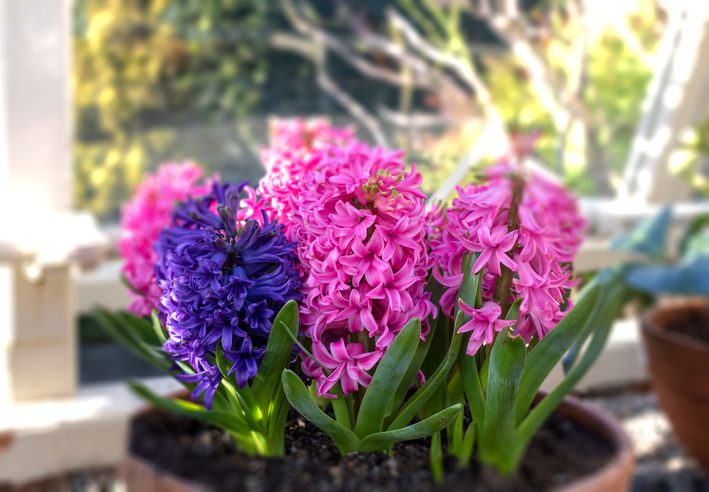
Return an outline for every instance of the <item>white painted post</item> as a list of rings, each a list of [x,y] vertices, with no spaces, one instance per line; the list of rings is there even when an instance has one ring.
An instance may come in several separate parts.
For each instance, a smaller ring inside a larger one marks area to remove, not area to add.
[[[72,268],[67,261],[44,269],[39,280],[28,277],[21,253],[13,259],[9,253],[15,247],[21,252],[21,245],[28,240],[49,250],[55,245],[64,244],[72,233],[51,227],[54,215],[69,212],[72,201],[72,166],[70,148],[69,52],[70,48],[69,0],[0,0],[0,231],[0,251],[6,254],[0,261],[0,404],[27,399],[72,395],[76,387],[76,351]]]
[[[641,120],[638,126],[626,166],[622,186],[619,194],[621,198],[634,200],[640,203],[657,203],[687,200],[691,192],[689,185],[670,172],[667,161],[678,140],[680,132],[688,125],[694,124],[708,115],[709,87],[709,73],[706,69],[707,57],[709,50],[709,2],[693,0],[679,0],[667,3],[671,18],[662,42],[654,78],[649,87]]]

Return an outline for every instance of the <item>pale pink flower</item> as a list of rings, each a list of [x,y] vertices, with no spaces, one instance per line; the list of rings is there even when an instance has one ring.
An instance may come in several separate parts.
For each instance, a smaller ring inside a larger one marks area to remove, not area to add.
[[[458,333],[471,333],[466,350],[466,354],[470,356],[475,355],[483,343],[490,344],[494,341],[494,336],[504,328],[515,324],[515,320],[507,320],[499,319],[501,314],[501,308],[499,304],[491,301],[485,302],[481,308],[477,309],[470,307],[459,298],[459,306],[462,312],[471,318],[458,329]]]
[[[462,265],[465,255],[475,253],[479,255],[471,269],[472,273],[483,272],[482,299],[485,304],[495,301],[495,289],[505,267],[513,274],[508,301],[522,299],[516,332],[528,341],[534,338],[541,339],[560,321],[569,309],[568,292],[576,283],[571,277],[571,263],[581,243],[585,223],[578,212],[574,198],[559,185],[535,173],[525,173],[519,170],[514,162],[504,162],[487,170],[478,183],[460,187],[448,210],[429,213],[429,244],[434,277],[445,289],[440,302],[443,312],[452,317],[463,275]],[[514,183],[522,178],[523,184],[517,213],[519,225],[514,230],[510,224],[510,210],[512,206]],[[490,343],[489,337],[471,337],[470,349],[478,350],[481,344]]]
[[[157,255],[153,247],[162,229],[170,225],[172,211],[176,202],[204,194],[209,188],[202,182],[203,172],[199,166],[191,162],[162,164],[155,174],[147,175],[130,200],[122,207],[122,234],[118,247],[123,259],[122,273],[131,290],[130,294],[132,299],[130,310],[135,314],[140,316],[149,315],[158,303],[161,292],[155,279],[155,267]]]

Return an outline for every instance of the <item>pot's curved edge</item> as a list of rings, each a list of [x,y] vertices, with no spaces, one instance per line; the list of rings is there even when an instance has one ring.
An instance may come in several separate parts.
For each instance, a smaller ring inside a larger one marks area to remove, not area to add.
[[[616,450],[612,459],[601,468],[592,474],[556,489],[556,492],[600,492],[627,491],[630,487],[635,466],[635,457],[631,439],[617,420],[605,410],[596,405],[582,401],[574,397],[567,396],[557,410],[561,414],[598,431],[611,441]]]
[[[202,485],[174,475],[168,472],[162,471],[147,461],[132,455],[128,455],[121,462],[118,467],[118,477],[126,485],[126,492],[213,492],[211,489]]]
[[[709,452],[706,447],[709,440],[709,432],[706,427],[709,404],[709,381],[705,378],[709,367],[709,343],[703,340],[673,332],[666,327],[669,321],[680,322],[691,312],[707,314],[709,310],[709,304],[705,299],[687,298],[668,304],[655,306],[643,313],[641,320],[641,328],[651,381],[660,406],[669,420],[672,430],[688,456],[692,456],[702,468],[709,470]]]
[[[653,306],[641,314],[640,319],[640,326],[642,334],[645,336],[665,343],[670,342],[686,350],[699,351],[704,354],[709,353],[709,343],[700,339],[695,339],[689,336],[669,331],[663,325],[659,318],[668,317],[675,313],[689,311],[698,311],[709,312],[709,304],[706,300],[693,297],[675,301],[669,304],[662,304]]]

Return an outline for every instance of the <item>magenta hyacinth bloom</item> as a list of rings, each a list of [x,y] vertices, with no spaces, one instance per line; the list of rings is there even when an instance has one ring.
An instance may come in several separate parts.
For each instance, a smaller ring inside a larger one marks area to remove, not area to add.
[[[499,301],[504,300],[506,305],[521,298],[519,321],[515,332],[529,341],[535,337],[540,340],[561,320],[571,307],[568,297],[569,289],[576,284],[571,278],[571,263],[580,245],[585,223],[579,214],[574,198],[561,186],[536,173],[522,173],[510,163],[503,163],[488,170],[479,183],[457,188],[457,196],[445,212],[435,210],[429,214],[429,241],[434,268],[433,275],[446,289],[441,299],[441,309],[452,317],[463,273],[462,268],[464,255],[477,252],[478,258],[472,266],[472,273],[482,272],[482,309],[474,310],[464,304],[461,309],[472,318],[464,330],[472,333],[466,353],[474,354],[483,343],[492,343],[491,335],[510,323],[495,321],[502,313]],[[505,269],[512,273],[508,299],[495,299],[496,286]],[[519,187],[515,203],[515,183],[522,183]],[[512,207],[516,207],[514,221],[511,215]]]
[[[471,356],[475,355],[483,343],[490,344],[494,341],[494,335],[504,328],[514,325],[515,320],[505,320],[499,319],[502,311],[500,305],[495,302],[489,301],[484,303],[480,309],[476,309],[469,306],[461,300],[459,300],[459,306],[462,312],[471,318],[459,328],[458,333],[465,333],[470,332],[471,336],[466,349],[467,355]]]
[[[156,280],[155,267],[158,259],[154,247],[161,231],[171,223],[172,211],[177,202],[203,195],[208,191],[208,186],[202,182],[203,172],[199,166],[191,162],[167,163],[160,166],[156,173],[147,175],[131,199],[122,208],[122,235],[118,247],[123,259],[122,273],[131,290],[132,301],[130,311],[139,316],[149,315],[157,306],[161,293]]]
[[[329,351],[323,343],[313,344],[313,354],[317,361],[322,367],[316,367],[310,371],[320,383],[318,390],[320,395],[330,398],[337,397],[329,391],[339,382],[344,394],[349,394],[357,391],[360,386],[367,387],[373,377],[368,373],[378,362],[382,354],[377,351],[371,352],[365,352],[364,346],[360,343],[346,343],[342,337],[330,344]],[[328,370],[329,374],[324,373],[323,368]]]
[[[333,127],[326,118],[315,118],[309,119],[296,118],[292,119],[275,119],[271,122],[270,135],[270,146],[262,151],[261,157],[267,171],[258,188],[258,194],[265,198],[270,215],[284,225],[287,234],[290,232],[293,214],[297,206],[300,189],[300,181],[307,174],[319,170],[332,149],[355,142],[353,129]]]
[[[412,318],[426,319],[434,309],[424,288],[428,273],[428,255],[425,242],[425,194],[420,190],[421,176],[416,170],[407,171],[400,153],[355,144],[345,148],[328,150],[318,171],[308,174],[301,180],[298,205],[293,216],[293,232],[299,244],[298,252],[304,273],[303,300],[301,306],[301,320],[306,336],[311,340],[315,361],[304,359],[303,367],[306,373],[317,381],[319,395],[331,397],[330,389],[339,382],[344,394],[350,394],[369,384],[372,370],[394,338]]]

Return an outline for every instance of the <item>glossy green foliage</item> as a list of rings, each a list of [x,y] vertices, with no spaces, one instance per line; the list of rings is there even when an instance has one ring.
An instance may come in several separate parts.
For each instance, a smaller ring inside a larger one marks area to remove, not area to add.
[[[398,391],[408,374],[417,372],[422,362],[422,357],[417,357],[420,340],[420,321],[414,318],[398,334],[378,364],[370,384],[366,389],[360,390],[360,403],[356,409],[351,395],[346,398],[341,396],[332,401],[335,419],[326,414],[318,405],[300,378],[293,371],[286,370],[283,374],[283,385],[287,399],[299,413],[330,436],[342,454],[357,451],[366,452],[390,449],[394,443],[431,436],[448,425],[463,410],[460,404],[451,405],[412,424],[418,411],[445,380],[460,347],[460,340],[452,344],[447,355],[432,378],[407,399],[406,394]]]
[[[223,428],[233,437],[237,447],[246,453],[265,456],[278,456],[284,454],[284,432],[288,409],[288,404],[283,391],[281,375],[292,359],[293,340],[298,334],[298,307],[296,301],[289,301],[276,316],[267,344],[266,351],[256,376],[250,383],[241,388],[235,384],[234,377],[229,375],[230,363],[224,356],[219,346],[215,355],[215,362],[222,375],[221,383],[212,403],[212,408],[206,408],[201,403],[188,401],[178,398],[167,398],[157,394],[139,382],[132,382],[131,387],[139,395],[157,407],[203,421]],[[151,322],[126,313],[114,314],[104,310],[96,310],[93,314],[98,322],[112,338],[149,362],[169,373],[176,363],[180,372],[190,374],[194,372],[187,364],[171,361],[162,349],[166,333],[155,314]],[[193,390],[193,384],[183,383],[187,390]]]

